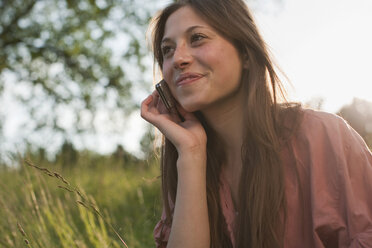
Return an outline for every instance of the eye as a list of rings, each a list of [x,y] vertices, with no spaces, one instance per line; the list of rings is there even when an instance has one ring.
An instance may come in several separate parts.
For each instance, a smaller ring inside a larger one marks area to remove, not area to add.
[[[203,34],[199,33],[196,33],[192,35],[191,36],[190,40],[192,44],[193,43],[201,41],[205,38],[207,37]]]
[[[167,56],[172,50],[173,48],[170,46],[162,46],[161,49],[163,56]]]

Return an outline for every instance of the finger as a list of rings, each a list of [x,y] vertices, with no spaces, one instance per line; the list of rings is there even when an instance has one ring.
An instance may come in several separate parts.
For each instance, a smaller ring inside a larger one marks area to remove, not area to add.
[[[149,118],[155,118],[156,116],[161,114],[157,106],[158,99],[152,95],[150,95],[142,102],[141,107],[141,114],[147,121],[151,121],[152,122]]]
[[[161,102],[157,97],[152,94],[151,93],[141,104],[141,117],[152,124],[158,127],[163,123],[165,119],[170,120],[173,122],[178,123],[178,119],[173,117],[167,110],[161,111],[163,110],[159,110],[159,102]]]
[[[176,109],[175,108],[169,109],[165,106],[165,104],[161,98],[160,97],[159,93],[157,91],[153,93],[153,94],[157,100],[157,102],[156,106],[160,114],[166,114],[170,116],[173,121],[177,123],[181,122],[181,119],[180,119]]]
[[[159,100],[159,95],[157,91],[153,91],[151,95],[153,98],[154,106],[157,106],[160,99]]]
[[[169,114],[169,111],[168,110],[161,99],[159,94],[156,90],[152,92],[152,96],[154,97],[154,104],[157,108],[161,114]]]
[[[141,117],[146,120],[149,121],[149,116],[150,118],[151,114],[149,111],[149,106],[150,104],[153,100],[153,96],[151,95],[150,94],[147,98],[142,101],[141,106]]]
[[[159,94],[157,90],[154,90],[152,93],[153,96],[159,96]]]
[[[160,113],[165,114],[169,114],[169,111],[168,110],[161,99],[158,97],[158,101],[156,106]]]

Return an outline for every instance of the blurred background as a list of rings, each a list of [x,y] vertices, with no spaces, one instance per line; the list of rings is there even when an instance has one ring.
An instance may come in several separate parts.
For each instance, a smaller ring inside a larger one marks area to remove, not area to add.
[[[139,116],[138,108],[141,100],[152,90],[153,77],[152,56],[145,36],[150,17],[169,1],[130,0],[72,1],[28,1],[0,1],[1,10],[0,27],[0,148],[2,160],[6,160],[9,153],[41,150],[51,160],[64,144],[79,150],[88,149],[104,154],[111,153],[120,146],[138,158],[144,158],[148,150],[148,126]],[[292,100],[299,101],[312,107],[343,115],[363,137],[372,132],[371,119],[372,84],[370,74],[372,47],[371,16],[372,2],[367,0],[348,1],[344,0],[311,1],[279,0],[250,0],[250,4],[258,25],[277,63],[293,85],[288,87]]]
[[[0,226],[0,233],[7,233],[0,241],[0,246],[17,247],[27,239],[36,247],[118,247],[123,245],[108,226],[113,225],[128,241],[130,247],[153,247],[151,233],[160,213],[160,191],[158,163],[153,153],[154,130],[139,117],[139,103],[153,90],[153,58],[151,54],[147,30],[150,18],[170,1],[134,0],[0,0],[0,210],[0,217],[6,220]],[[368,0],[349,1],[345,0],[249,0],[248,3],[255,17],[257,24],[269,47],[276,62],[284,73],[282,79],[286,82],[291,100],[301,102],[307,106],[341,115],[363,138],[371,149],[372,145],[372,81],[371,77],[372,39],[372,2]],[[62,172],[73,184],[83,188],[89,198],[96,202],[106,214],[106,222],[101,222],[75,202],[80,199],[74,192],[62,192],[57,186],[59,177],[50,178],[43,176],[43,171],[24,165],[22,157],[28,157],[40,166]],[[26,236],[20,232],[16,222],[22,222]],[[31,223],[38,223],[39,229],[31,229]]]

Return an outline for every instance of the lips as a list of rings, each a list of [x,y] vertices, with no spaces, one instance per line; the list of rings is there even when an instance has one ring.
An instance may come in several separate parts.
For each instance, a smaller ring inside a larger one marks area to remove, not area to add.
[[[181,86],[184,85],[189,84],[203,77],[204,75],[197,73],[183,73],[185,74],[180,74],[176,79],[176,84],[177,86]]]

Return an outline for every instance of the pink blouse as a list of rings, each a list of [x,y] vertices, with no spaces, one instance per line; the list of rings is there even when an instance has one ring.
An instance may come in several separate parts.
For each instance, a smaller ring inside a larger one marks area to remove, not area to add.
[[[282,156],[284,166],[287,209],[287,217],[285,229],[285,248],[316,248],[335,247],[372,248],[372,156],[371,152],[362,139],[342,118],[332,114],[306,109],[304,113],[303,121],[298,131],[286,147],[283,147]],[[221,176],[220,199],[223,212],[227,225],[227,231],[235,248],[234,231],[234,226],[236,215],[229,187],[223,175]],[[162,216],[154,230],[154,236],[158,248],[166,247],[170,232],[170,225],[165,224],[165,215],[164,210]],[[299,181],[296,175],[296,168],[298,173]]]

